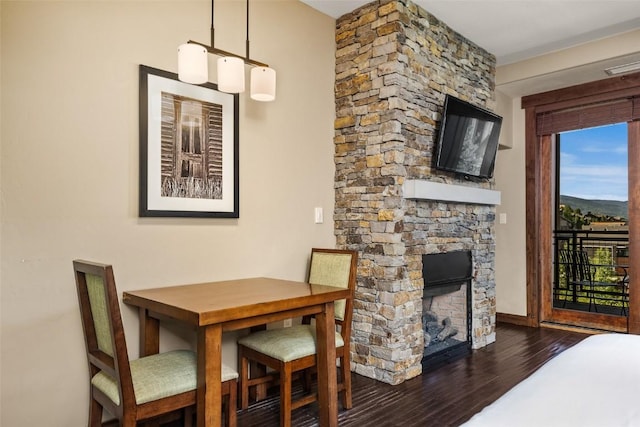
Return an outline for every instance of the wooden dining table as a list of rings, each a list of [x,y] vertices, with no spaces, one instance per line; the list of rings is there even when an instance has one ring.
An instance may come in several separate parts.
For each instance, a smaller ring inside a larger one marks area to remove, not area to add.
[[[222,410],[221,398],[222,333],[306,315],[315,315],[317,334],[318,401],[320,426],[338,426],[337,380],[335,338],[334,301],[349,297],[348,289],[272,278],[248,278],[242,279],[162,287],[150,289],[127,291],[122,294],[124,303],[138,308],[140,320],[140,357],[159,353],[159,333],[160,321],[164,318],[176,320],[197,328],[197,427],[221,426]]]

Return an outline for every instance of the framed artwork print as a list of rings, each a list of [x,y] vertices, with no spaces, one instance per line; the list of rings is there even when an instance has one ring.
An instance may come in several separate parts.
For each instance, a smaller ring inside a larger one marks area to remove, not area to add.
[[[239,218],[238,100],[240,95],[220,92],[215,84],[194,85],[180,82],[176,74],[140,65],[139,109],[140,113],[140,180],[139,213],[140,217],[204,217]]]

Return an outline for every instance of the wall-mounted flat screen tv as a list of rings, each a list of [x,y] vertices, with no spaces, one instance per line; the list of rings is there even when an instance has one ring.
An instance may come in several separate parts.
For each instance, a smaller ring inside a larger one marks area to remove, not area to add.
[[[446,95],[444,107],[436,148],[436,168],[460,174],[466,177],[492,178],[498,146],[498,142],[502,120],[498,115],[452,96]]]

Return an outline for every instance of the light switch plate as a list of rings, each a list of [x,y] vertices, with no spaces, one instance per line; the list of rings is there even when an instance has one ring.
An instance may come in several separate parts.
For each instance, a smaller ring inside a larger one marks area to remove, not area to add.
[[[318,224],[319,224],[323,223],[323,208],[321,207],[316,207],[315,210],[315,223]]]

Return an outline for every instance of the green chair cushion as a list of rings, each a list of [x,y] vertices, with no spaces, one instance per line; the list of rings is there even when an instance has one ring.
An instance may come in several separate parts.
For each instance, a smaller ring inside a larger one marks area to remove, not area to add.
[[[98,348],[110,356],[114,356],[113,348],[111,338],[111,329],[105,292],[105,284],[101,276],[89,274],[86,274],[87,290],[89,298],[91,311],[92,313]]]
[[[349,287],[350,270],[352,258],[352,254],[337,253],[313,252],[312,255],[309,277],[309,283],[345,288]],[[335,319],[344,320],[345,308],[345,300],[338,300],[334,302],[335,310]]]
[[[130,362],[131,374],[137,404],[141,404],[190,391],[195,389],[197,384],[197,360],[194,352],[187,350],[176,350],[140,358]],[[99,389],[117,405],[121,404],[117,384],[114,378],[104,372],[100,372],[91,379],[92,385]],[[222,381],[238,378],[238,373],[223,364],[222,373]]]
[[[268,330],[256,332],[240,339],[238,343],[244,346],[284,362],[287,362],[311,355],[316,354],[316,331],[315,326],[307,325],[298,325],[292,327]],[[336,332],[335,337],[336,348],[344,346],[344,342],[340,333]]]

